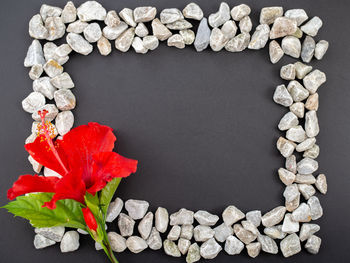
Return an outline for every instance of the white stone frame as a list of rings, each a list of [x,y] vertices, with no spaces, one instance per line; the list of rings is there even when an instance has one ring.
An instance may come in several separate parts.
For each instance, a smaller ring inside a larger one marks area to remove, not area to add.
[[[282,206],[287,206],[291,207],[295,206],[294,209],[300,206],[300,192],[305,192],[299,189],[303,187],[298,185],[311,185],[315,183],[302,183],[301,179],[300,177],[298,183],[295,182],[296,178],[292,179],[287,176],[292,176],[291,173],[295,175],[296,171],[292,172],[298,168],[294,167],[294,163],[292,159],[290,164],[286,165],[286,169],[282,168],[279,171],[280,175],[283,179],[284,184],[289,188],[296,186],[291,186],[292,184],[298,186],[298,191],[298,196],[292,200],[288,203],[283,204]],[[304,198],[306,200],[302,203],[311,209],[310,215],[312,219],[316,218],[317,220],[320,216],[319,211],[317,213],[319,214],[315,215],[313,213],[313,207],[317,206],[317,209],[320,209],[319,202],[318,198],[313,195],[312,193],[312,197]],[[263,222],[265,227],[267,227],[272,223],[267,223],[271,218],[268,216],[275,217],[282,213],[282,221],[285,216],[286,211],[279,207],[278,207],[269,214],[265,215]],[[280,138],[279,143],[281,147],[291,147],[290,152],[286,154],[288,152],[288,148],[281,151],[284,152],[284,157],[288,157],[294,153],[295,144]],[[63,72],[63,68],[57,62],[53,60],[43,61],[42,63],[44,70],[51,66],[55,67],[59,71]],[[33,159],[29,159],[33,165],[34,170],[39,173],[41,168],[39,164],[37,164]],[[317,119],[316,111],[312,110],[307,112],[313,112],[311,113],[307,113],[308,117],[311,115],[315,115]],[[28,142],[32,141],[35,136],[36,135],[32,135],[27,139],[27,143]],[[275,101],[281,104],[286,103],[281,101],[279,97],[279,99],[274,97]],[[309,167],[309,164],[306,164],[306,170],[315,170]],[[32,49],[34,44],[38,47],[38,43],[35,39],[32,45]],[[286,91],[283,86],[280,86],[276,89],[283,89],[283,93]],[[36,69],[32,68],[31,74],[34,74]],[[30,63],[25,65],[28,66],[36,66]],[[32,131],[35,131],[35,123],[33,127]],[[299,171],[301,170],[300,166],[303,164],[299,163]],[[288,91],[284,94],[291,95]],[[313,164],[318,166],[317,162],[313,163]],[[291,163],[293,167],[288,167]],[[312,177],[308,177],[312,182]],[[289,81],[294,81],[293,78]],[[305,186],[309,188],[310,191],[310,186]],[[223,215],[224,219],[225,222],[225,215]],[[301,224],[303,220],[304,221],[308,221],[302,219]],[[298,118],[299,120],[304,118]],[[39,78],[40,76],[42,74],[39,74]],[[302,178],[306,180],[307,178]],[[276,223],[280,224],[281,222]],[[301,101],[305,101],[305,99]],[[229,210],[225,210],[226,212]],[[291,212],[295,210],[291,210]],[[264,237],[260,237],[260,239],[262,238]],[[304,82],[305,85],[305,79]],[[313,72],[315,71],[310,71]],[[317,88],[315,91],[316,92]],[[289,103],[286,104],[285,106]],[[285,135],[280,135],[283,136]],[[267,252],[269,251],[264,251]]]

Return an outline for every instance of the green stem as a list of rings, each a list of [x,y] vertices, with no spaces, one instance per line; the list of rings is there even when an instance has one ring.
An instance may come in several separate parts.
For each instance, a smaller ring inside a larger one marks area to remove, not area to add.
[[[108,239],[107,233],[105,229],[106,217],[107,210],[113,196],[116,190],[120,183],[121,178],[115,178],[102,190],[101,194],[94,197],[89,196],[85,197],[87,205],[94,214],[98,227],[95,231],[88,230],[92,238],[101,245],[104,251],[112,263],[119,263],[114,254]]]
[[[107,233],[104,227],[100,229],[103,229],[103,239],[101,243],[102,246],[105,252],[109,259],[112,263],[119,263],[115,256],[114,257],[114,253],[111,247],[110,242],[109,242]]]
[[[104,245],[106,249],[105,248],[105,252],[112,263],[119,263],[115,256],[114,255],[114,254],[112,250],[108,240],[107,241],[106,245],[105,243]]]
[[[99,242],[107,256],[112,263],[119,263],[115,256],[114,255],[113,251],[109,242],[106,230],[99,225],[99,229],[103,230],[98,232],[100,233],[99,234],[96,232],[91,232],[89,229],[89,232],[91,236],[95,242]]]

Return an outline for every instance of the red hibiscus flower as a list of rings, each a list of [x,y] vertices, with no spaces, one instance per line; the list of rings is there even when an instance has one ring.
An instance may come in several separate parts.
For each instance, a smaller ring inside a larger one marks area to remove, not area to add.
[[[90,123],[73,129],[63,136],[61,140],[52,141],[52,124],[45,122],[45,116],[47,112],[39,112],[42,120],[38,137],[33,143],[26,144],[25,148],[34,159],[41,164],[46,167],[53,170],[62,176],[62,178],[25,175],[20,176],[19,178],[8,191],[8,198],[12,200],[18,196],[28,193],[35,192],[45,192],[54,193],[52,200],[43,205],[54,210],[56,201],[63,199],[73,199],[84,204],[84,197],[87,191],[93,195],[102,189],[108,182],[117,177],[126,177],[136,172],[137,166],[137,160],[128,159],[112,151],[116,140],[111,128],[97,123]]]

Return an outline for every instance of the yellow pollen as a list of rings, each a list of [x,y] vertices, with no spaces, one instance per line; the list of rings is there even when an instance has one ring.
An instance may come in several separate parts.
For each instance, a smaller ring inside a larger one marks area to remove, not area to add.
[[[45,136],[45,127],[49,135],[51,139],[52,137],[52,139],[56,137],[55,130],[55,128],[53,124],[47,121],[46,121],[43,127],[43,124],[38,124],[37,129],[37,136],[41,136],[41,142],[43,142],[43,140],[47,140],[47,138]]]

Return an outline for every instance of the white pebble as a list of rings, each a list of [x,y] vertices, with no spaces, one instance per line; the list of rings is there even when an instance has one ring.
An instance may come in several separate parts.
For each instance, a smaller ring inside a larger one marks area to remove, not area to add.
[[[76,251],[79,247],[80,243],[79,242],[79,233],[75,231],[69,231],[65,233],[61,241],[60,246],[61,252],[63,253]]]

